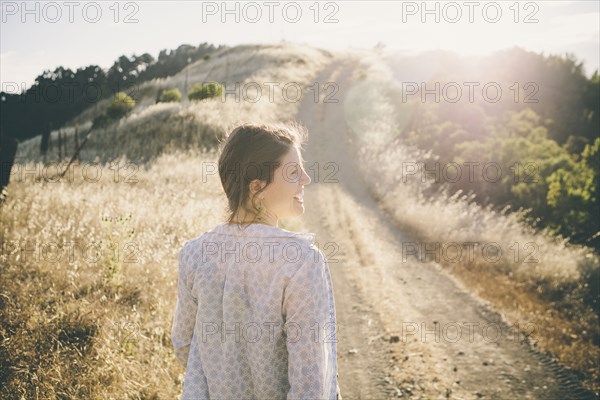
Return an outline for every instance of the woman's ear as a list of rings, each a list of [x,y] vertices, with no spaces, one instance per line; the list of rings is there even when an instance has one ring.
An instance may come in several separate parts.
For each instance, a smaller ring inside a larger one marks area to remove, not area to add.
[[[261,181],[259,179],[255,179],[252,181],[251,182],[249,187],[251,195],[254,195],[267,184],[265,183],[267,182]]]

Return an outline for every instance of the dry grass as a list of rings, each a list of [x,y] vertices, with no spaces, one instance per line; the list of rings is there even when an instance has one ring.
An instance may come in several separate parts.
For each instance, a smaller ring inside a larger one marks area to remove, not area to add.
[[[2,308],[2,337],[9,340],[4,347],[6,364],[2,398],[10,398],[22,394],[27,398],[75,397],[80,398],[143,398],[155,393],[161,398],[176,398],[181,371],[172,354],[169,333],[176,290],[176,257],[183,240],[196,236],[218,222],[224,204],[217,177],[211,176],[202,184],[197,172],[199,162],[215,160],[213,153],[163,155],[149,169],[136,172],[137,183],[114,182],[112,174],[104,174],[98,183],[85,182],[78,166],[72,181],[11,184],[11,199],[2,207],[2,232],[6,249],[2,258],[2,297],[5,301]],[[66,249],[50,248],[52,243],[74,243],[73,258]],[[34,249],[34,253],[22,253],[24,248]],[[45,255],[41,252],[46,248],[54,251]],[[109,171],[109,165],[104,165],[104,171]],[[84,247],[92,250],[85,254]]]
[[[415,243],[441,244],[479,242],[473,257],[461,256],[459,262],[453,259],[454,252],[441,253],[440,263],[449,269],[470,288],[505,316],[509,323],[525,327],[524,333],[532,333],[531,326],[535,327],[531,340],[541,350],[550,352],[564,364],[585,376],[585,385],[592,390],[600,390],[600,369],[597,362],[600,357],[600,325],[593,301],[597,301],[598,279],[600,268],[599,258],[591,249],[568,244],[566,240],[550,237],[547,232],[535,233],[520,220],[519,213],[496,212],[473,203],[473,198],[459,193],[452,196],[441,192],[431,199],[423,195],[431,186],[416,176],[403,180],[401,162],[418,162],[426,157],[425,152],[395,143],[394,108],[385,99],[386,90],[389,86],[391,74],[378,59],[365,60],[363,79],[356,84],[356,91],[350,94],[347,105],[349,122],[357,148],[362,172],[371,192],[396,223],[414,238]],[[502,251],[497,261],[491,253],[483,254],[481,250],[484,244],[493,244]]]
[[[184,370],[174,358],[169,333],[176,299],[177,255],[184,241],[200,235],[224,220],[226,203],[218,175],[206,173],[202,164],[216,166],[215,138],[241,121],[286,121],[294,117],[298,104],[287,102],[278,95],[272,103],[265,95],[256,103],[213,100],[199,103],[153,104],[154,88],[182,83],[180,74],[161,82],[152,82],[133,113],[115,125],[91,137],[81,156],[83,163],[75,165],[63,178],[56,178],[56,169],[38,164],[39,137],[20,145],[15,168],[36,172],[37,179],[30,175],[13,175],[8,189],[9,197],[0,210],[2,247],[0,263],[0,398],[19,398],[175,399],[180,393]],[[231,51],[231,59],[245,68],[230,67],[231,76],[223,76],[223,58],[215,57],[190,66],[190,76],[200,76],[214,65],[218,78],[263,79],[284,84],[292,80],[309,87],[320,68],[332,59],[326,53],[294,44],[268,46],[242,46]],[[96,114],[92,108],[75,121],[83,130]],[[292,230],[298,229],[298,220],[283,220],[283,227]],[[56,146],[48,160],[57,160]],[[83,171],[95,159],[98,166]],[[75,127],[65,127],[70,136]],[[96,171],[102,172],[95,182]]]

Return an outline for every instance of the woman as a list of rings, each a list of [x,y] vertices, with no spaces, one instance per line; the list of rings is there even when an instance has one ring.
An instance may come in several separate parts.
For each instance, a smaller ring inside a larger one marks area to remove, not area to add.
[[[312,181],[304,169],[300,150],[307,137],[306,131],[298,124],[293,123],[286,125],[244,124],[234,129],[223,142],[218,167],[221,180],[228,202],[229,213],[227,221],[196,238],[186,241],[179,255],[178,296],[171,335],[176,357],[186,368],[182,399],[340,399],[336,357],[336,319],[332,284],[328,264],[323,254],[314,244],[314,233],[296,233],[277,227],[281,218],[303,215],[303,187]]]

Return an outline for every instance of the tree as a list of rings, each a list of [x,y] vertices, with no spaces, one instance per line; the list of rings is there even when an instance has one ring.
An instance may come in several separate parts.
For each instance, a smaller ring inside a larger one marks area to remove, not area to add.
[[[554,224],[563,236],[572,236],[576,241],[599,246],[597,233],[600,233],[600,213],[597,206],[599,198],[600,176],[600,138],[597,138],[594,144],[585,146],[581,160],[566,167],[558,169],[547,178],[548,190],[547,199],[548,205],[552,208]]]

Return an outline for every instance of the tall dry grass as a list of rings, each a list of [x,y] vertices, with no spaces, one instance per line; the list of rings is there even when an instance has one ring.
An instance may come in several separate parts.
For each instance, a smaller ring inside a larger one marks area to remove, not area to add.
[[[522,327],[535,327],[530,342],[539,349],[552,353],[561,362],[585,376],[585,385],[592,390],[600,390],[600,369],[597,362],[600,357],[600,324],[592,306],[597,297],[600,262],[598,256],[589,248],[569,244],[567,240],[550,236],[546,231],[537,233],[523,222],[523,210],[511,213],[477,205],[472,196],[458,192],[451,196],[445,189],[429,197],[431,183],[416,175],[402,174],[402,163],[416,163],[432,156],[428,152],[404,145],[395,139],[398,131],[396,110],[385,96],[393,79],[391,72],[378,56],[363,59],[363,77],[357,77],[347,99],[346,116],[356,148],[364,179],[373,195],[398,224],[412,236],[416,245],[480,243],[472,258],[464,254],[457,259],[451,249],[448,253],[438,252],[440,264],[448,268],[480,296],[503,314],[510,324]],[[501,254],[482,254],[481,249],[484,244],[491,244],[500,249]],[[432,258],[421,257],[420,261],[427,262]]]
[[[205,183],[198,172],[201,162],[215,162],[215,154],[209,153],[162,155],[146,169],[139,169],[132,177],[136,182],[116,182],[109,164],[103,165],[103,173],[98,182],[87,182],[79,165],[74,170],[73,179],[66,178],[54,183],[28,181],[11,183],[10,190],[11,198],[2,208],[2,230],[4,249],[2,256],[2,337],[10,341],[4,343],[3,372],[2,398],[55,398],[148,398],[155,393],[160,398],[176,398],[181,371],[174,359],[169,338],[169,331],[176,293],[177,274],[176,257],[183,241],[196,236],[218,223],[224,204],[218,177],[208,175]]]
[[[148,97],[143,97],[132,114],[108,129],[95,132],[81,154],[82,162],[75,164],[63,178],[56,176],[67,165],[39,164],[39,137],[20,145],[7,199],[0,209],[2,251],[0,263],[0,398],[175,399],[180,393],[184,370],[174,358],[169,332],[176,299],[177,255],[183,243],[224,221],[226,201],[215,167],[217,159],[215,147],[217,137],[238,123],[247,121],[278,122],[293,119],[298,105],[276,95],[271,103],[266,95],[256,103],[215,100],[197,103],[155,104],[149,101],[155,88],[182,84],[180,74],[164,81],[148,83]],[[324,52],[299,45],[275,45],[271,46],[245,46],[230,51],[230,75],[223,75],[224,59],[218,57],[190,66],[190,76],[198,77],[214,66],[217,78],[238,79],[311,85],[318,71],[334,58]],[[75,121],[83,130],[95,115],[92,108]],[[281,225],[290,230],[299,230],[299,220],[290,218]],[[76,127],[62,127],[72,136]],[[54,150],[48,161],[59,161]]]

